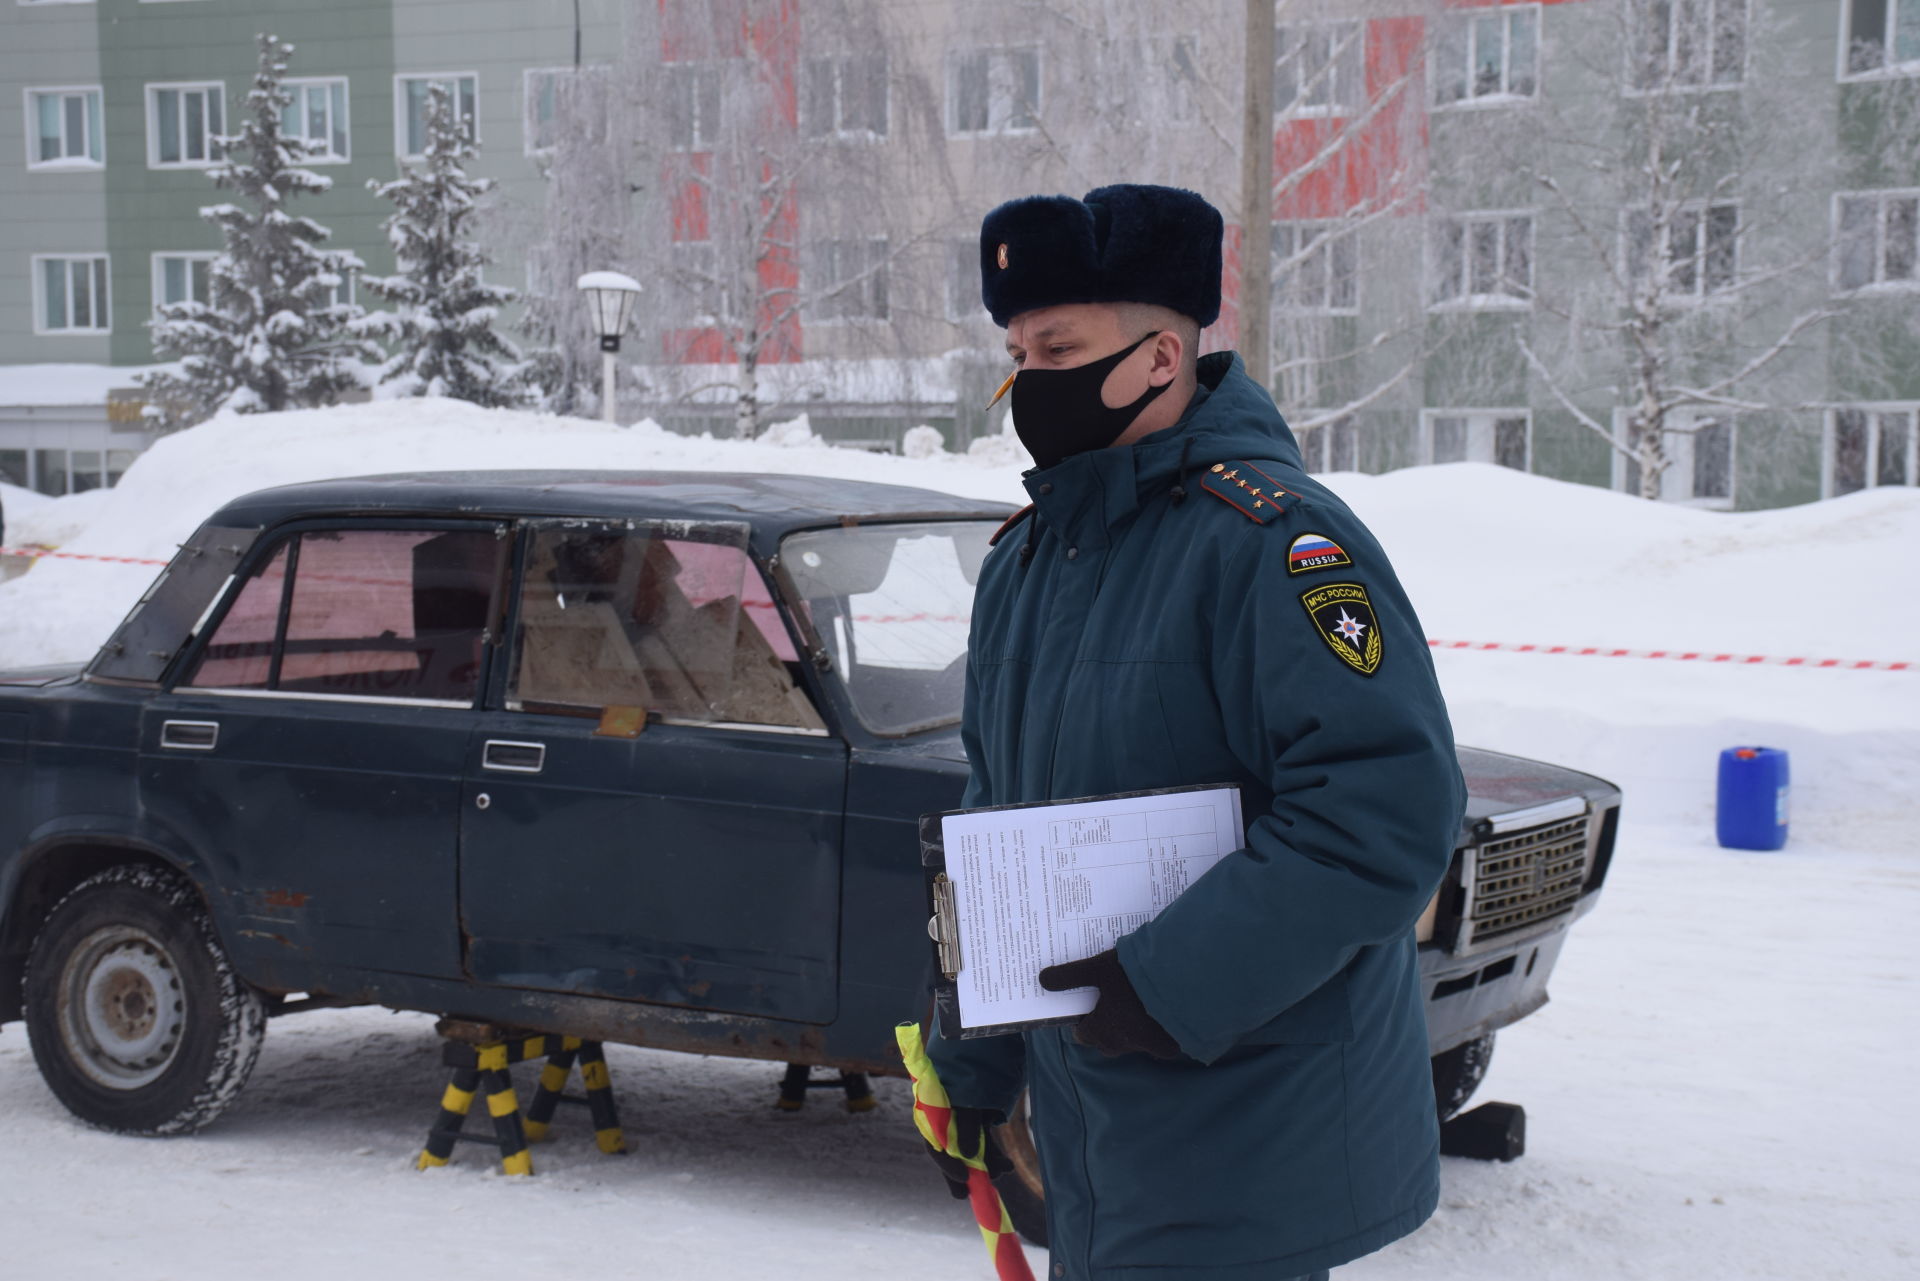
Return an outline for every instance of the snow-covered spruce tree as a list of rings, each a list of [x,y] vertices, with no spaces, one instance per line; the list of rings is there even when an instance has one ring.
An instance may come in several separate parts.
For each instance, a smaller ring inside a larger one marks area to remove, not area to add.
[[[156,406],[149,412],[173,428],[199,421],[224,408],[242,412],[266,412],[334,403],[340,392],[361,384],[359,361],[379,358],[379,350],[346,332],[360,308],[337,299],[336,291],[361,262],[352,252],[320,248],[331,232],[313,219],[289,214],[286,205],[297,196],[328,191],[332,181],[299,166],[306,146],[282,133],[282,119],[292,100],[283,83],[293,46],[261,33],[258,63],[239,132],[216,139],[226,158],[208,172],[218,187],[235,192],[238,202],[204,207],[200,216],[220,228],[225,245],[210,269],[209,301],[167,304],[150,326],[157,355],[179,358],[179,372],[145,376],[142,381]]]
[[[367,315],[353,325],[356,334],[384,340],[393,350],[378,377],[413,396],[444,396],[495,408],[525,404],[528,392],[517,376],[522,357],[512,343],[493,329],[501,307],[515,299],[515,290],[483,282],[482,273],[490,258],[473,234],[480,201],[494,186],[493,180],[469,177],[464,168],[474,150],[442,84],[431,86],[426,105],[426,145],[423,164],[388,182],[369,181],[368,188],[397,207],[384,224],[399,268],[393,276],[363,278],[363,286],[396,308]]]

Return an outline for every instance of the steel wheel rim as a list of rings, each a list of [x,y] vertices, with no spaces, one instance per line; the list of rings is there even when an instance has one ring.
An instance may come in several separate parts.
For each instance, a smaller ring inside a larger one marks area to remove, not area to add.
[[[93,1082],[112,1090],[136,1090],[160,1078],[177,1055],[187,1021],[186,994],[173,956],[149,931],[119,924],[94,931],[75,949],[63,969],[59,986],[59,1027],[73,1063]]]

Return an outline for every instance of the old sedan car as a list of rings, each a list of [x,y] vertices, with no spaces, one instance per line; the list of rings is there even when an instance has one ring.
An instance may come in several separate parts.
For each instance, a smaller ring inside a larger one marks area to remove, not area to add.
[[[0,1022],[26,1016],[37,1063],[54,1093],[80,1118],[121,1131],[165,1135],[202,1127],[229,1103],[252,1067],[269,1014],[366,1002],[639,1045],[884,1073],[897,1070],[891,1025],[927,1008],[925,904],[915,820],[958,803],[966,769],[957,731],[973,580],[1005,508],[921,490],[794,476],[501,472],[381,477],[286,486],[230,502],[192,537],[89,666],[0,676]],[[1450,874],[1419,926],[1439,1109],[1451,1113],[1479,1081],[1494,1031],[1538,1008],[1570,924],[1594,903],[1611,857],[1619,793],[1601,780],[1530,761],[1463,749],[1472,798]]]

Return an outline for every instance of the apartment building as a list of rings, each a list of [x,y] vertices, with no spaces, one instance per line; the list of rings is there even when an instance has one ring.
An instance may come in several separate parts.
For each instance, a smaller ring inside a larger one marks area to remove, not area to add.
[[[1256,250],[1271,266],[1271,381],[1315,468],[1369,470],[1470,459],[1636,492],[1643,488],[1632,437],[1657,399],[1665,446],[1661,497],[1713,507],[1764,507],[1920,479],[1920,152],[1920,0],[1576,0],[1491,5],[1278,0],[1275,10],[1273,221],[1249,234],[1239,220],[1245,6],[1233,0],[1171,8],[1141,0],[722,0],[530,0],[498,4],[439,0],[18,0],[0,11],[0,126],[23,141],[0,175],[0,390],[7,366],[142,366],[153,359],[144,323],[156,303],[197,294],[217,240],[196,211],[214,197],[204,172],[253,72],[254,33],[269,29],[295,45],[293,125],[335,187],[304,207],[379,273],[392,267],[367,186],[416,151],[425,87],[443,82],[473,122],[480,172],[501,180],[489,239],[505,281],[551,290],[599,251],[649,285],[631,352],[634,408],[690,428],[729,429],[749,348],[760,421],[808,410],[817,430],[885,446],[916,422],[934,422],[957,447],[1000,424],[981,409],[1006,367],[977,297],[977,220],[1000,199],[1132,179],[1200,189],[1229,216],[1227,306],[1207,345],[1237,346],[1239,261]],[[0,408],[0,473],[52,493],[108,480],[138,442],[135,395],[82,412]],[[602,187],[588,218],[567,217],[568,163]],[[1682,162],[1667,186],[1638,178],[1659,149]],[[776,193],[760,209],[739,198],[748,180]]]

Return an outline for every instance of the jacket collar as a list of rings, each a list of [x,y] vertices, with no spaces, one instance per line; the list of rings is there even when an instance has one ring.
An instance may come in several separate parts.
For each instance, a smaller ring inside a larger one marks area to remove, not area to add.
[[[1104,547],[1111,529],[1184,480],[1182,473],[1202,470],[1214,463],[1234,459],[1271,459],[1300,465],[1299,449],[1268,393],[1251,380],[1237,354],[1220,351],[1200,358],[1196,392],[1177,423],[1126,446],[1089,451],[1026,473],[1022,480],[1036,508],[1036,516],[1072,546]]]

